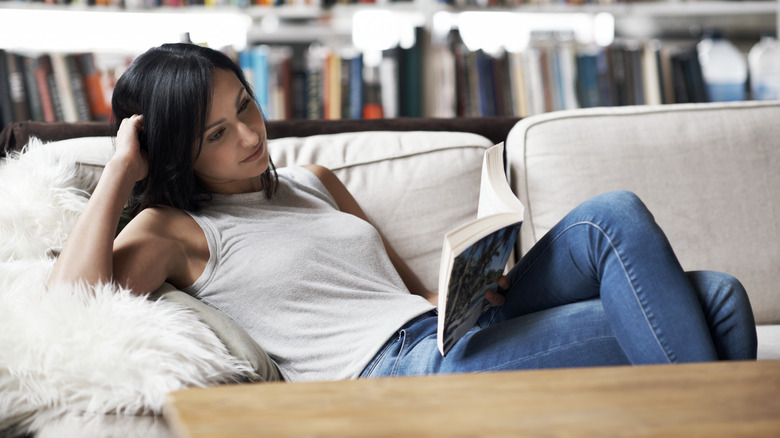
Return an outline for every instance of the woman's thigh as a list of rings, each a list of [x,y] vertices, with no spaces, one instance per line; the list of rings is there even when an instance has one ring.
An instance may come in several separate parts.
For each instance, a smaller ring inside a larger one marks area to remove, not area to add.
[[[444,358],[437,349],[435,318],[423,321],[401,332],[365,377],[459,373],[563,367],[617,365],[629,364],[628,360],[612,334],[599,300],[589,300],[532,313],[483,328],[475,327],[456,343]]]

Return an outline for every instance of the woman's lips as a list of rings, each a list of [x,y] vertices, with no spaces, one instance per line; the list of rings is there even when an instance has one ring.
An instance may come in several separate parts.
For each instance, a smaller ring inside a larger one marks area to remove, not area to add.
[[[257,149],[248,157],[242,161],[242,163],[246,163],[254,161],[260,158],[262,154],[263,150],[263,146],[261,142],[259,145],[258,143]]]

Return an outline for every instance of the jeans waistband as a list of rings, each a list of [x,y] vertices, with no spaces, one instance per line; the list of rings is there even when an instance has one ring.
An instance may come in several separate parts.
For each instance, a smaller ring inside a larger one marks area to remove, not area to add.
[[[398,331],[406,329],[412,326],[416,323],[424,319],[432,317],[438,317],[438,309],[433,309],[418,316],[411,319],[398,329]]]
[[[368,363],[359,376],[363,378],[367,371],[371,370],[375,363],[379,360],[390,345],[397,339],[400,332],[409,328],[418,322],[425,319],[438,316],[438,309],[433,309],[411,319],[393,333],[377,352],[375,356]]]

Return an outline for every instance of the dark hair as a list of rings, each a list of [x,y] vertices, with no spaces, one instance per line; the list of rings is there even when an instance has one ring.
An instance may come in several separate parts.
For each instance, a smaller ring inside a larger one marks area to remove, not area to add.
[[[117,126],[122,120],[135,114],[143,114],[143,130],[139,135],[142,148],[149,152],[149,173],[147,178],[135,184],[129,205],[132,216],[148,207],[166,205],[189,211],[197,211],[211,197],[193,171],[194,162],[201,150],[206,119],[212,96],[214,70],[219,69],[233,72],[254,100],[254,94],[241,69],[229,56],[219,51],[193,44],[177,43],[153,48],[136,58],[129,68],[117,81],[112,98],[112,119]],[[269,161],[269,167],[260,177],[268,199],[274,194],[278,180],[274,164]]]

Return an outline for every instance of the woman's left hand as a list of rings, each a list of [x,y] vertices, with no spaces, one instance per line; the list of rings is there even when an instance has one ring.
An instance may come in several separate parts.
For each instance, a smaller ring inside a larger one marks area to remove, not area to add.
[[[509,281],[506,276],[502,275],[497,282],[498,288],[495,290],[490,289],[485,292],[484,297],[489,302],[494,306],[500,306],[504,304],[506,297],[506,293],[509,288]]]

